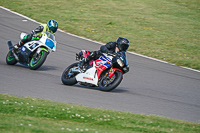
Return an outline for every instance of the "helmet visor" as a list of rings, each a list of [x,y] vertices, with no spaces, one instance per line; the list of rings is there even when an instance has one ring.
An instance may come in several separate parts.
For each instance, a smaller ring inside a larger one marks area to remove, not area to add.
[[[127,44],[121,44],[119,48],[121,52],[122,51],[126,51],[128,49],[129,45]]]
[[[57,31],[57,27],[52,27],[54,26],[50,27],[49,26],[49,30],[53,32],[54,33]]]

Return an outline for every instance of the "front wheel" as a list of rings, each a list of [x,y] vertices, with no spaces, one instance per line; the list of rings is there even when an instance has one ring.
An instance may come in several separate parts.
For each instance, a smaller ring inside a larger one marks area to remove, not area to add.
[[[6,63],[9,65],[14,65],[18,62],[17,61],[14,56],[12,52],[13,51],[9,51],[6,57]]]
[[[40,51],[39,55],[38,53],[34,53],[37,55],[33,55],[33,58],[32,56],[31,60],[29,64],[29,68],[33,70],[35,70],[39,68],[45,61],[47,57],[48,53],[46,51],[42,50],[43,51]]]
[[[121,82],[123,78],[123,76],[122,72],[118,71],[115,71],[112,77],[110,78],[106,75],[100,80],[99,87],[101,91],[107,91],[107,92],[112,90],[116,88]]]
[[[63,73],[61,79],[63,84],[68,85],[73,85],[77,83],[77,81],[75,77],[77,74],[76,74],[72,72],[71,73],[71,69],[74,67],[77,67],[78,65],[78,63],[75,63],[71,65],[66,68]]]

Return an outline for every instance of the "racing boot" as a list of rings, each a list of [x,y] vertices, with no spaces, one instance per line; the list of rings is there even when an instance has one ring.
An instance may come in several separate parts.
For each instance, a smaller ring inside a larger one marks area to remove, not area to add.
[[[12,47],[16,50],[18,50],[20,48],[19,43],[16,44]]]
[[[13,49],[16,54],[20,52],[20,49],[22,45],[21,40],[20,42],[14,45],[13,48]]]
[[[21,40],[20,42],[16,44],[13,46],[16,51],[22,46],[23,42]]]
[[[97,52],[96,51],[92,51],[94,52],[90,52],[92,53],[86,56],[88,57],[82,58],[84,59],[80,61],[79,66],[84,72],[89,66],[89,61],[93,59],[97,54]],[[86,66],[86,64],[87,64],[87,65]]]
[[[85,71],[87,67],[87,65],[85,65],[89,62],[89,58],[87,56],[86,58],[82,58],[84,59],[80,61],[79,66],[83,71]]]

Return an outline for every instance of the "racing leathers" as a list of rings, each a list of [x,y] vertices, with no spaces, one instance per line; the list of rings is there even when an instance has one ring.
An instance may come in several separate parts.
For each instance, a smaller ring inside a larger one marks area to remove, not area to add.
[[[91,54],[90,54],[86,56],[88,57],[84,58],[83,59],[80,63],[80,67],[83,68],[83,66],[91,60],[95,60],[99,58],[102,54],[103,53],[115,53],[116,51],[116,47],[117,43],[115,42],[109,42],[105,45],[100,47],[100,50],[96,51],[92,51]],[[82,52],[80,52],[79,55],[80,57],[82,54]]]

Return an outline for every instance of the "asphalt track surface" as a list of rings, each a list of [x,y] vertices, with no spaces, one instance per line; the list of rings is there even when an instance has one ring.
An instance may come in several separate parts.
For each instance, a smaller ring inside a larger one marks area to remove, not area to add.
[[[101,45],[97,43],[76,37],[60,31],[56,32],[57,47],[57,51],[48,55],[48,58],[41,68],[37,70],[31,70],[25,66],[18,64],[11,66],[6,64],[6,57],[8,50],[7,41],[11,40],[16,44],[19,40],[19,36],[21,32],[29,33],[40,24],[29,20],[25,18],[0,8],[0,93],[4,94],[8,94],[25,97],[28,96],[33,97],[37,97],[54,101],[81,105],[90,107],[108,109],[120,111],[124,111],[142,114],[153,114],[166,117],[200,123],[200,72],[187,69],[166,63],[164,63],[139,56],[132,54],[127,54],[130,67],[129,73],[125,74],[122,83],[114,90],[110,92],[102,92],[96,87],[91,88],[82,86],[81,85],[67,86],[63,85],[61,81],[61,75],[66,67],[75,62],[75,53],[80,51],[82,49],[93,50],[97,50]]]

